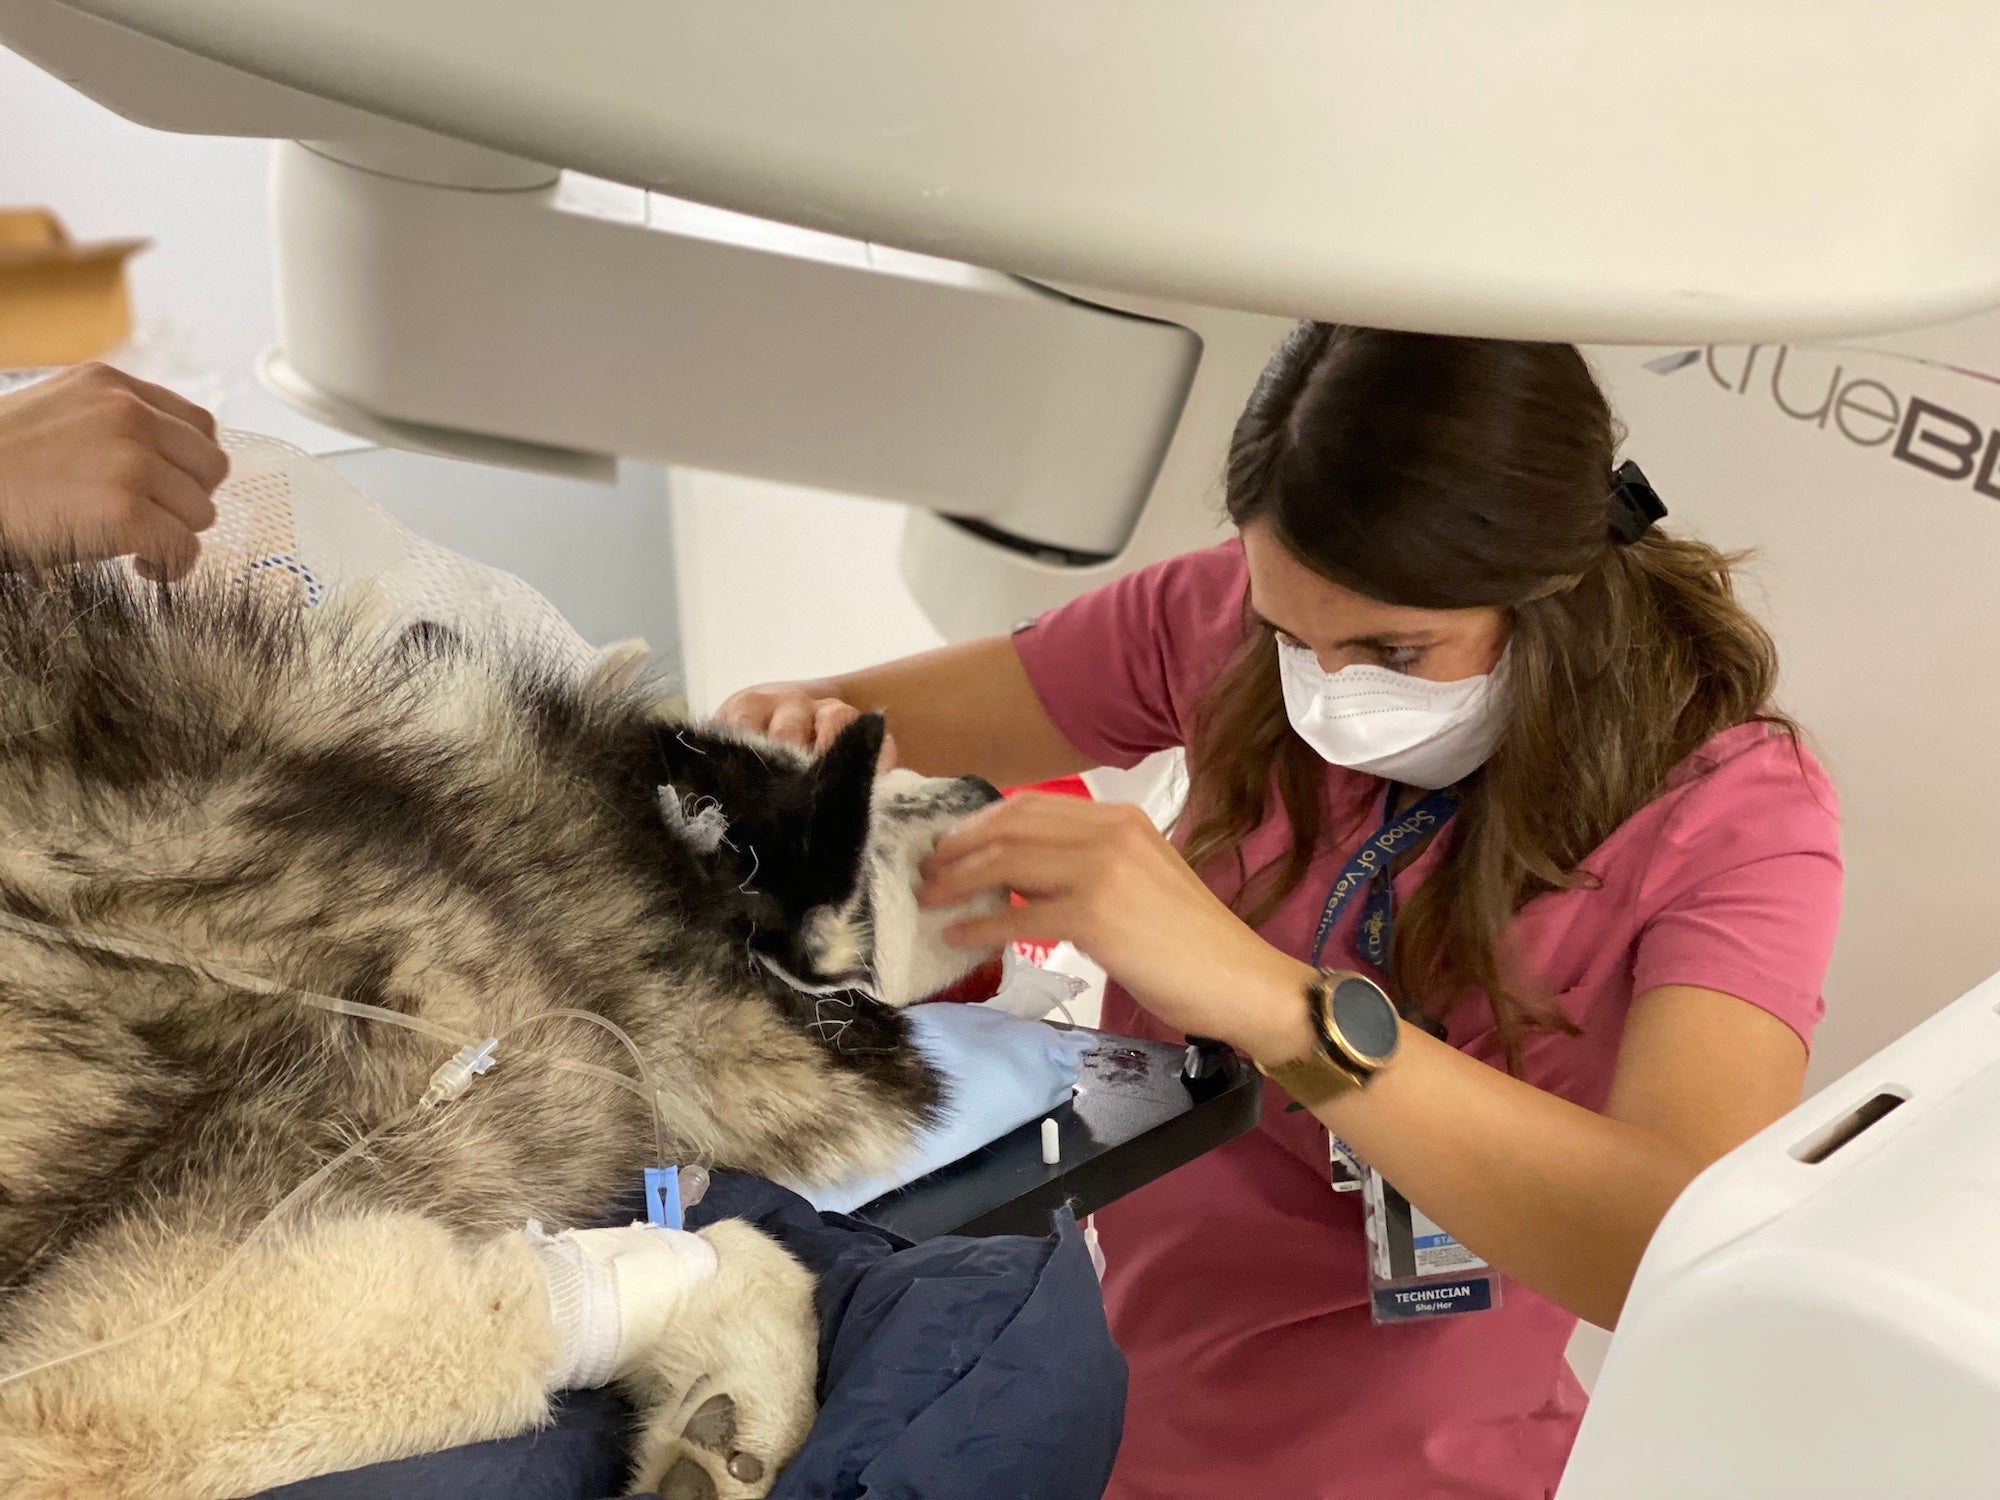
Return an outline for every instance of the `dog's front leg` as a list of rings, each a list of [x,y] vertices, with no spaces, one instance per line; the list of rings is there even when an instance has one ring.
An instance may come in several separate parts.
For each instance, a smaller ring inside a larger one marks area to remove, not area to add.
[[[640,1434],[633,1488],[658,1492],[667,1500],[751,1500],[764,1495],[806,1435],[815,1415],[818,1330],[813,1277],[774,1241],[748,1224],[726,1220],[693,1234],[639,1224],[538,1238],[563,1346],[557,1379],[566,1384],[620,1384],[638,1407]]]
[[[632,1488],[640,1492],[656,1491],[666,1500],[748,1500],[766,1494],[782,1466],[804,1442],[816,1413],[819,1328],[812,1276],[774,1241],[746,1223],[724,1220],[700,1232],[716,1254],[716,1271],[682,1298],[671,1318],[622,1381],[643,1417]]]

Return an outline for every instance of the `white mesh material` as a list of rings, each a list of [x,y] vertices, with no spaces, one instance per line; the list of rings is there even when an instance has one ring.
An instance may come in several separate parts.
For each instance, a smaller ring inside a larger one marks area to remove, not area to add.
[[[558,1340],[558,1363],[546,1382],[550,1390],[591,1389],[607,1384],[614,1375],[618,1340],[617,1289],[610,1267],[586,1254],[573,1235],[547,1236],[538,1222],[530,1221],[526,1233],[539,1258],[547,1281],[552,1321]]]
[[[483,639],[503,639],[561,666],[589,672],[600,656],[542,595],[514,575],[472,561],[415,535],[329,466],[291,445],[263,435],[230,430],[219,439],[230,456],[231,471],[214,496],[218,521],[203,536],[198,573],[216,573],[284,590],[313,607],[357,584],[372,585],[396,628],[431,621]]]

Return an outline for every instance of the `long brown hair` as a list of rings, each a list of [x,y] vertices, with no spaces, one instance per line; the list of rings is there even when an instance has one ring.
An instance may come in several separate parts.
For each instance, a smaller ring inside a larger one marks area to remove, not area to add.
[[[1791,729],[1767,704],[1778,672],[1773,641],[1733,595],[1729,557],[1702,543],[1652,530],[1628,546],[1612,539],[1612,475],[1617,433],[1605,398],[1574,346],[1420,335],[1303,323],[1268,364],[1234,432],[1226,479],[1227,511],[1239,527],[1260,522],[1301,563],[1329,580],[1386,604],[1435,609],[1500,606],[1510,618],[1508,721],[1487,764],[1461,784],[1462,802],[1440,864],[1398,913],[1390,965],[1401,997],[1440,1017],[1477,989],[1487,993],[1511,1067],[1529,1030],[1575,1028],[1514,972],[1502,941],[1510,920],[1534,896],[1586,883],[1578,867],[1620,824],[1663,791],[1670,771],[1719,731],[1757,718]],[[1197,868],[1233,856],[1242,880],[1237,909],[1258,923],[1301,883],[1324,835],[1325,765],[1287,724],[1271,632],[1248,620],[1244,646],[1205,697],[1190,748],[1184,855]],[[1294,834],[1288,851],[1253,873],[1243,868],[1242,843],[1268,816],[1275,796]]]

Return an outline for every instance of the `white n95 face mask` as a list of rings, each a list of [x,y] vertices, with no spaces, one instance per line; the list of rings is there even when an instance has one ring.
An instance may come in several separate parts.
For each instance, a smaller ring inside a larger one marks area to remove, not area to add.
[[[1435,682],[1373,666],[1355,665],[1328,674],[1309,649],[1281,640],[1278,644],[1281,682],[1288,718],[1295,731],[1327,762],[1421,789],[1443,789],[1468,775],[1486,761],[1505,722],[1507,699],[1505,690],[1506,658],[1490,673],[1456,681]]]

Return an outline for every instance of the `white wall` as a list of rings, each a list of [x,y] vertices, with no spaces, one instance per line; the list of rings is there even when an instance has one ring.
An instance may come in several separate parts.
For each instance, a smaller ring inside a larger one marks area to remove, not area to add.
[[[696,712],[708,712],[735,689],[762,682],[827,674],[935,647],[943,638],[917,608],[897,571],[896,550],[905,511],[897,505],[694,471],[675,471],[673,517],[687,695]]]

